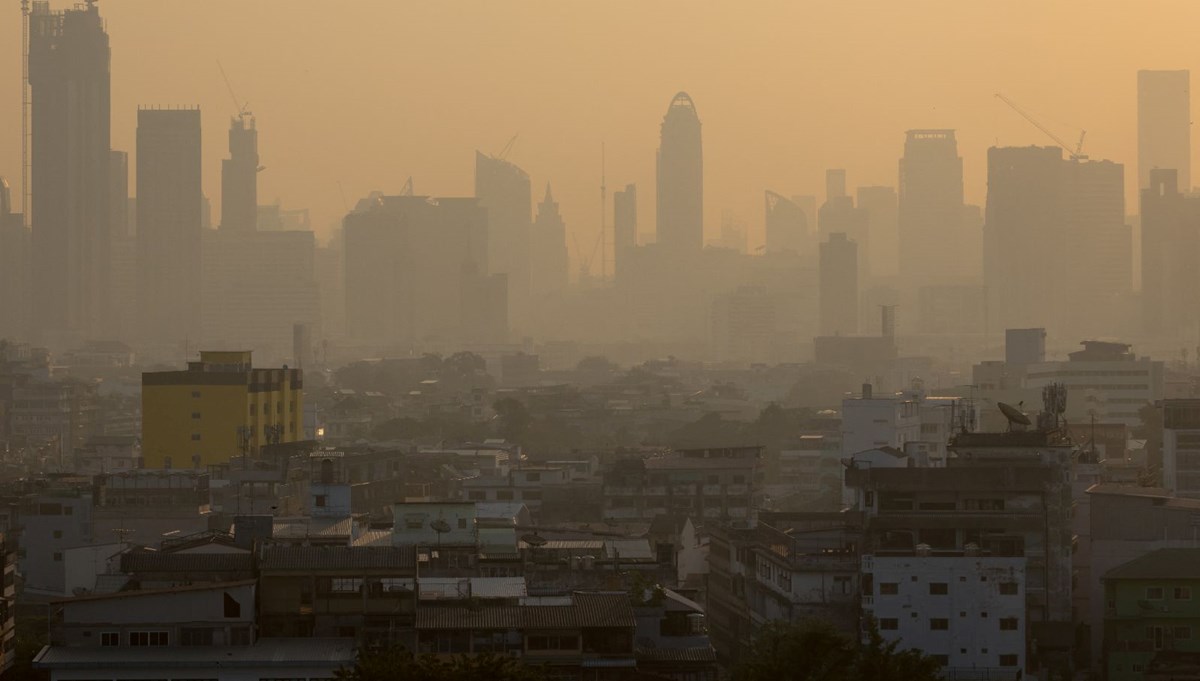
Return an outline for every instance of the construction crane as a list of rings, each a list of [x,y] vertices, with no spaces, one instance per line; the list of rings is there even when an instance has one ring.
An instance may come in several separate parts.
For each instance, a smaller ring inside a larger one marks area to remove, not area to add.
[[[494,158],[501,161],[505,160],[507,156],[513,147],[519,136],[518,132],[509,140],[499,153]]]
[[[220,61],[218,60],[218,66],[229,93],[234,103],[238,118],[243,119],[249,116],[253,116],[248,103],[240,103],[224,70]]]
[[[1071,161],[1087,160],[1088,156],[1082,153],[1086,130],[1082,130],[1078,141],[1073,150],[1066,142],[1040,122],[1032,115],[1003,94],[997,92],[995,96],[1023,117],[1052,140],[1068,154]]]

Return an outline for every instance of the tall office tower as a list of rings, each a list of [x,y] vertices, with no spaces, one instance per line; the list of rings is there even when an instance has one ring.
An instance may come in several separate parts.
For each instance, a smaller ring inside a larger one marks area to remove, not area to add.
[[[672,257],[684,256],[702,250],[704,241],[703,206],[703,163],[701,125],[693,101],[686,92],[678,92],[672,100],[661,126],[661,140],[657,155],[657,194],[656,217],[657,244]]]
[[[201,297],[202,201],[201,178],[201,114],[199,109],[143,109],[138,110],[136,181],[137,195],[137,246],[139,318],[142,342],[182,344],[200,338]]]
[[[626,268],[630,251],[638,245],[637,221],[637,193],[635,184],[627,184],[623,190],[615,191],[613,197],[614,253],[615,259],[614,276],[620,276],[622,268]]]
[[[104,25],[94,2],[61,12],[51,12],[48,2],[35,2],[30,19],[29,76],[32,98],[32,232],[34,291],[34,326],[41,339],[58,345],[105,334],[107,321],[109,245],[110,91],[110,48]]]
[[[256,228],[258,214],[257,191],[257,175],[259,168],[259,158],[257,144],[257,133],[254,116],[243,114],[232,119],[228,136],[230,157],[222,160],[221,230],[251,231]]]
[[[545,198],[538,206],[531,239],[532,275],[531,285],[532,297],[535,309],[546,300],[560,296],[566,291],[568,284],[568,259],[565,224],[559,212],[558,203],[553,199],[550,184],[547,183]]]
[[[1178,184],[1181,192],[1186,193],[1191,190],[1190,166],[1191,158],[1190,131],[1190,97],[1189,70],[1140,70],[1138,74],[1138,158],[1139,190],[1150,186],[1150,172],[1154,169],[1173,169],[1178,171]]]
[[[1063,160],[1065,184],[1065,246],[1057,255],[1062,264],[1064,284],[1060,322],[1077,334],[1089,337],[1109,334],[1128,322],[1126,315],[1132,294],[1132,231],[1125,221],[1124,165],[1109,160]]]
[[[116,339],[133,340],[137,334],[137,243],[130,211],[128,154],[122,151],[110,151],[110,191],[109,198],[111,238],[109,246],[109,309],[111,317],[110,332]]]
[[[765,193],[765,232],[767,252],[792,252],[798,254],[802,252],[809,232],[808,218],[802,207],[796,202],[768,189]]]
[[[868,186],[857,188],[857,207],[866,214],[870,261],[867,268],[874,277],[897,275],[900,268],[898,250],[898,197],[895,189],[887,186]]]
[[[1196,268],[1195,245],[1200,242],[1200,200],[1187,197],[1179,191],[1176,169],[1155,169],[1150,172],[1150,185],[1141,191],[1142,322],[1146,333],[1179,335],[1183,331],[1193,329],[1198,317],[1194,302],[1195,292],[1200,289],[1200,268]]]
[[[520,329],[526,325],[530,311],[530,244],[532,204],[529,175],[517,166],[501,158],[489,156],[477,151],[475,174],[475,195],[479,203],[487,211],[487,262],[479,264],[489,272],[506,274],[508,281],[508,306],[513,325]]]
[[[858,330],[858,307],[859,285],[858,264],[860,259],[857,244],[844,233],[833,233],[819,248],[819,311],[821,335],[828,336],[857,334]]]
[[[1019,327],[1057,327],[1057,317],[1063,292],[1062,250],[1066,245],[1063,235],[1065,218],[1063,158],[1060,147],[991,147],[988,152],[988,183],[984,235],[984,276],[989,314],[992,318],[992,328]]]
[[[13,211],[11,189],[7,180],[0,176],[0,338],[15,339],[26,339],[29,329],[31,272],[30,267],[30,231],[24,226],[23,215]]]
[[[856,243],[858,254],[858,274],[861,282],[871,276],[870,266],[869,215],[863,210],[855,206],[853,197],[846,194],[846,171],[842,169],[832,169],[826,171],[826,200],[818,210],[817,224],[820,238],[829,239],[834,233],[844,233],[848,238]]]
[[[1033,328],[1017,329],[1011,328],[1005,330],[1005,363],[1011,367],[1021,367],[1046,361],[1046,332],[1044,328]]]
[[[898,217],[900,270],[914,287],[975,275],[968,267],[972,260],[965,251],[969,241],[964,224],[963,173],[962,159],[958,154],[954,130],[908,130],[903,155],[899,162],[899,210]]]
[[[436,344],[505,342],[507,334],[506,284],[504,273],[489,276],[485,266],[488,255],[488,213],[475,198],[433,198],[425,196],[387,196],[375,194],[362,200],[345,218],[343,236],[347,331],[352,338],[361,342],[436,349]]]

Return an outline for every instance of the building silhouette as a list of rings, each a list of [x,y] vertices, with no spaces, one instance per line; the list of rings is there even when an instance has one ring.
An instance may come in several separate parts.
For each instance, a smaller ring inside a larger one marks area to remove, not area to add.
[[[1150,171],[1154,169],[1173,169],[1178,171],[1178,187],[1186,194],[1191,188],[1190,168],[1191,162],[1190,125],[1190,75],[1188,70],[1140,70],[1138,76],[1138,189],[1150,187]]]
[[[537,306],[547,300],[558,298],[564,294],[568,285],[568,257],[566,241],[566,227],[559,211],[559,204],[554,199],[548,182],[544,199],[539,205],[531,236],[531,287],[533,303]]]
[[[202,220],[201,157],[201,114],[199,109],[142,109],[138,111],[137,146],[137,252],[139,319],[142,340],[154,344],[181,344],[200,337]]]
[[[258,216],[257,185],[257,174],[259,170],[259,160],[255,117],[243,114],[232,118],[228,136],[230,157],[222,160],[222,184],[220,229],[225,230],[247,231],[256,229]]]
[[[865,186],[858,188],[856,194],[857,208],[866,215],[868,241],[871,245],[868,270],[873,277],[890,276],[897,274],[899,267],[898,242],[898,199],[896,189],[888,186]]]
[[[532,200],[529,176],[524,170],[509,161],[476,151],[475,194],[479,205],[486,210],[487,245],[487,261],[478,264],[488,272],[506,274],[508,283],[507,300],[512,323],[518,329],[527,325],[530,311],[531,266],[530,261]]]
[[[681,92],[674,95],[661,126],[661,139],[657,157],[656,241],[669,255],[684,256],[701,250],[704,242],[703,203],[703,160],[700,122],[692,99],[687,93]]]
[[[635,184],[627,184],[624,189],[614,192],[613,199],[614,276],[619,277],[622,268],[628,265],[627,260],[632,249],[636,248],[638,244],[637,189]]]
[[[857,244],[844,233],[838,232],[829,235],[829,239],[819,245],[819,306],[820,328],[822,336],[852,335],[858,332],[859,263],[860,257]]]
[[[765,190],[765,236],[767,252],[792,252],[798,254],[802,253],[809,233],[808,217],[801,206],[794,201],[770,190]]]
[[[138,334],[137,265],[137,240],[134,228],[135,216],[132,211],[129,182],[129,161],[127,152],[114,150],[110,152],[109,197],[111,239],[109,245],[109,312],[111,316],[111,332],[114,337],[127,340],[132,339]]]
[[[32,235],[34,291],[34,325],[41,338],[58,345],[105,334],[107,322],[109,249],[110,53],[108,34],[94,2],[65,11],[51,11],[47,2],[35,2],[30,18],[29,77],[32,99]]]
[[[1194,303],[1195,292],[1200,289],[1200,273],[1192,250],[1183,246],[1200,242],[1200,200],[1184,195],[1178,185],[1178,169],[1152,169],[1149,176],[1150,184],[1141,190],[1142,326],[1147,333],[1178,335],[1193,328],[1199,318]]]
[[[954,130],[908,130],[903,155],[899,162],[899,258],[906,279],[918,286],[972,274],[967,264],[964,215],[962,158],[958,154]]]
[[[843,233],[849,239],[855,242],[858,254],[858,274],[860,283],[870,276],[869,261],[870,254],[869,235],[869,217],[865,210],[855,206],[854,199],[846,193],[846,171],[842,169],[831,169],[826,171],[826,200],[818,209],[818,229],[821,239],[829,240],[834,233]]]
[[[22,214],[14,212],[10,186],[6,178],[0,177],[0,338],[24,338],[29,330],[30,302],[30,234],[24,223]]]
[[[343,222],[347,332],[354,340],[371,344],[433,347],[448,343],[503,343],[507,337],[506,278],[502,273],[489,276],[485,265],[488,257],[488,213],[476,198],[439,198],[374,194],[360,201]]]

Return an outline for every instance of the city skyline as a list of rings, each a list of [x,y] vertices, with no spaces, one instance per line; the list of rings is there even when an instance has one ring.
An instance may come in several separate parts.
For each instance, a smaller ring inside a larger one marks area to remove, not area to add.
[[[101,8],[113,40],[113,149],[132,150],[137,104],[199,104],[205,122],[204,189],[218,211],[225,128],[236,111],[217,64],[224,64],[240,105],[248,102],[260,122],[263,201],[311,209],[320,239],[345,214],[345,206],[375,189],[394,194],[411,174],[419,194],[469,195],[473,149],[497,153],[514,134],[519,134],[511,159],[529,172],[535,186],[552,181],[568,227],[583,245],[593,242],[600,214],[594,197],[599,184],[601,141],[608,145],[608,183],[652,186],[658,127],[665,100],[681,89],[693,96],[705,122],[706,236],[716,239],[722,210],[730,210],[749,229],[751,250],[763,241],[762,189],[769,187],[785,195],[817,193],[826,167],[846,167],[859,185],[894,185],[906,128],[950,127],[957,130],[967,203],[983,205],[987,146],[1049,143],[1039,132],[991,96],[1002,91],[1036,113],[1056,134],[1072,140],[1086,128],[1090,155],[1136,166],[1136,71],[1200,67],[1176,39],[1200,9],[1181,3],[1132,18],[1147,39],[1142,49],[1105,54],[1094,36],[1113,34],[1131,20],[1124,12],[1072,2],[1049,9],[1025,2],[1034,22],[944,3],[929,3],[945,19],[928,26],[895,24],[901,8],[881,8],[869,14],[836,8],[764,7],[798,25],[858,23],[857,53],[844,53],[817,32],[796,34],[784,20],[753,41],[754,16],[708,8],[696,9],[685,35],[658,35],[668,49],[633,82],[622,76],[632,58],[606,50],[604,34],[642,43],[679,8],[670,2],[651,9],[621,3],[580,9],[568,16],[536,3],[502,10],[486,6],[399,8],[380,4],[361,7],[383,18],[369,27],[322,4],[286,6],[299,29],[286,35],[257,34],[257,27],[285,5],[269,2],[237,7],[239,22],[229,22],[235,4],[167,5],[132,0]],[[0,126],[19,130],[19,53],[0,55],[0,87],[15,94],[0,104]],[[354,42],[331,39],[338,61],[303,54],[298,43],[352,26],[362,34]],[[446,47],[408,27],[454,19],[466,30],[449,38],[463,61],[450,57]],[[585,98],[539,85],[537,75],[545,70],[559,83],[572,73],[587,73]],[[19,134],[0,138],[0,175],[19,178]],[[167,42],[154,36],[170,25],[190,26],[199,37],[220,26],[229,46],[182,34]],[[945,28],[987,19],[993,31],[977,41]],[[552,35],[528,33],[521,23],[535,14],[559,22]],[[1088,31],[1066,35],[1054,27],[1071,24],[1086,5]],[[638,203],[641,229],[653,227],[654,201]],[[0,22],[5,31],[19,37],[20,17],[16,8]],[[398,79],[395,94],[362,89],[381,79]],[[1011,40],[1019,29],[1032,32],[1022,52],[1013,52]],[[909,52],[897,47],[916,35],[927,49]],[[1135,205],[1135,180],[1126,174],[1126,204]],[[979,59],[1001,57],[978,78]],[[1096,56],[1086,63],[1070,57],[1081,49]],[[418,65],[411,84],[402,85],[411,65]],[[962,58],[938,61],[953,48]],[[865,67],[869,80],[849,78]],[[1030,79],[1031,61],[1044,70]],[[622,18],[636,7],[638,22]],[[886,112],[865,104],[886,101]],[[706,52],[704,46],[715,41],[723,48]],[[778,83],[800,83],[788,93]]]

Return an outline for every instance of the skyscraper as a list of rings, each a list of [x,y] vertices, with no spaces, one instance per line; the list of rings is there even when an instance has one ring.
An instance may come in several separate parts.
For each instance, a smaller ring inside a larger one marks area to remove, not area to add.
[[[830,233],[828,240],[819,245],[819,312],[821,336],[855,335],[858,331],[858,296],[859,292],[858,273],[859,254],[857,244],[844,233]]]
[[[869,252],[870,260],[866,268],[874,277],[897,275],[899,267],[898,242],[898,199],[896,190],[889,186],[866,186],[857,188],[857,208],[866,215],[867,227],[867,239],[871,247]]]
[[[1176,169],[1155,169],[1150,171],[1150,186],[1141,190],[1142,324],[1147,333],[1177,335],[1194,327],[1198,317],[1194,302],[1195,293],[1200,287],[1200,275],[1194,255],[1195,244],[1200,243],[1200,199],[1188,197],[1179,191]]]
[[[30,231],[25,227],[22,214],[13,212],[10,186],[6,178],[0,177],[0,338],[24,338],[29,331],[30,299]]]
[[[59,344],[105,334],[107,321],[109,248],[110,54],[108,37],[95,3],[60,12],[52,12],[46,2],[35,2],[30,19],[29,76],[32,98],[32,231],[35,329],[44,340]]]
[[[614,276],[618,276],[624,266],[628,266],[627,259],[631,250],[638,245],[637,219],[637,193],[635,184],[627,184],[623,190],[616,191],[613,196],[614,234]]]
[[[661,139],[657,157],[657,195],[656,216],[657,244],[672,257],[701,251],[704,241],[703,206],[703,167],[701,126],[693,101],[687,93],[679,92],[672,100],[661,126]]]
[[[199,109],[143,109],[138,110],[137,147],[137,246],[139,321],[142,339],[153,342],[178,343],[199,338],[201,306],[202,195],[201,184],[201,115]]]
[[[857,271],[860,283],[871,276],[870,266],[869,217],[865,210],[855,206],[854,198],[846,194],[846,171],[842,169],[831,169],[826,171],[826,200],[818,209],[818,230],[821,238],[827,239],[836,233],[841,233],[856,244],[858,259]]]
[[[259,158],[257,144],[257,132],[254,117],[244,114],[232,119],[228,135],[230,157],[222,160],[221,230],[249,231],[256,229],[258,208],[257,195],[257,175],[259,167]]]
[[[501,158],[489,156],[477,151],[475,173],[475,194],[480,206],[486,209],[487,245],[488,250],[487,271],[507,275],[510,322],[517,328],[522,328],[528,323],[531,279],[530,260],[530,241],[532,208],[531,187],[528,174],[518,166]]]
[[[1178,187],[1185,194],[1191,190],[1190,165],[1191,157],[1190,134],[1190,97],[1189,70],[1140,70],[1138,74],[1138,160],[1139,190],[1150,186],[1150,170],[1155,169],[1173,169],[1178,171]]]
[[[773,191],[767,190],[765,194],[765,244],[767,252],[792,252],[798,254],[802,252],[809,230],[808,219],[802,207],[795,202]]]
[[[568,257],[566,241],[566,227],[559,211],[558,203],[553,199],[550,184],[547,183],[544,201],[539,203],[531,237],[532,277],[531,283],[532,297],[535,308],[540,310],[540,303],[563,294],[568,286]]]
[[[969,243],[964,224],[963,175],[962,159],[958,154],[954,130],[908,130],[903,154],[899,162],[899,208],[898,217],[900,269],[906,280],[917,286],[969,275],[965,247]]]

